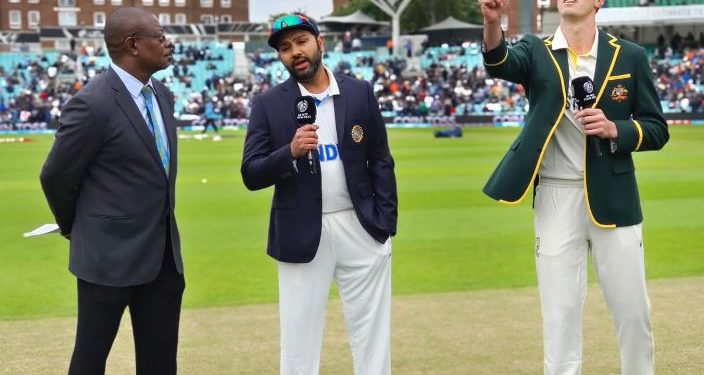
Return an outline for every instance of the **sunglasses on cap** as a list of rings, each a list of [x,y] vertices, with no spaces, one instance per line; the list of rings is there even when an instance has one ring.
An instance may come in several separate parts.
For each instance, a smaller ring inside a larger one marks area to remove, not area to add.
[[[276,49],[278,46],[278,39],[284,32],[293,29],[301,29],[308,30],[316,36],[320,35],[316,24],[310,19],[304,15],[298,14],[290,14],[281,17],[275,20],[272,26],[268,43],[271,47]]]

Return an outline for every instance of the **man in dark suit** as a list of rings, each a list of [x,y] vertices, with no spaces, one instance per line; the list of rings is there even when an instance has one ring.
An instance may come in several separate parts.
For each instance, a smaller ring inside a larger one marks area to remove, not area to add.
[[[173,44],[165,38],[164,32],[155,16],[139,8],[120,8],[108,17],[105,28],[105,40],[113,63],[106,72],[94,78],[70,100],[62,112],[56,138],[41,173],[41,183],[48,202],[63,235],[70,240],[69,270],[78,278],[78,319],[76,341],[68,374],[102,374],[125,307],[129,307],[135,339],[137,374],[175,374],[180,310],[184,282],[179,235],[174,214],[177,165],[177,143],[172,94],[160,81],[151,78],[152,74],[167,67],[172,62]]]
[[[653,375],[653,340],[645,273],[641,210],[632,157],[633,152],[661,149],[670,138],[654,86],[652,74],[644,48],[601,31],[596,28],[596,14],[605,0],[561,0],[557,2],[560,24],[553,36],[541,39],[529,34],[511,47],[504,41],[500,24],[506,0],[479,0],[484,17],[484,65],[491,76],[523,84],[530,104],[524,127],[484,187],[484,193],[504,203],[517,204],[531,191],[535,191],[535,260],[542,305],[545,359],[544,368],[545,375],[579,375],[582,367],[582,313],[587,290],[587,261],[591,256],[601,289],[614,320],[618,336],[622,375]],[[591,100],[592,105],[578,105]]]
[[[303,15],[291,13],[274,22],[269,44],[278,51],[279,57],[292,76],[284,83],[253,99],[241,170],[245,185],[253,191],[275,185],[269,226],[268,254],[278,260],[281,331],[281,374],[318,374],[325,311],[331,280],[335,279],[342,298],[352,349],[355,375],[381,375],[390,373],[390,292],[391,238],[396,232],[397,198],[393,159],[389,151],[385,126],[375,97],[369,83],[333,73],[321,63],[325,44],[314,22]],[[297,125],[296,113],[305,107],[294,108],[300,95],[313,96],[318,117],[314,124]]]

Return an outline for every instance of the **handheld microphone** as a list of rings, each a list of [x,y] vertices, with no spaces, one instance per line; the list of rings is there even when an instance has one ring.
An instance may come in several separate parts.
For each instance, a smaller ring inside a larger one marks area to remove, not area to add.
[[[296,115],[296,120],[299,127],[306,124],[313,124],[316,119],[317,111],[314,98],[311,96],[301,96],[296,99],[294,108]],[[308,151],[308,161],[311,173],[314,174],[318,173],[317,169],[317,165],[314,159],[316,151]]]
[[[573,79],[571,83],[575,102],[580,110],[590,107],[595,103],[596,99],[596,93],[595,93],[593,80],[587,76],[582,76]],[[602,156],[599,140],[596,136],[588,136],[595,149],[598,156]]]

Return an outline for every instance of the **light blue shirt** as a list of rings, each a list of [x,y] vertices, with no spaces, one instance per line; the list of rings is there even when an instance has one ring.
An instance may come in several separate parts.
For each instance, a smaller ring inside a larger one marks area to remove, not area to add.
[[[148,127],[150,123],[147,117],[147,110],[144,96],[140,93],[145,85],[133,76],[112,62],[111,67],[117,74],[127,89],[138,108]],[[168,150],[168,140],[164,123],[159,105],[156,99],[156,91],[150,79],[147,85],[151,86],[153,92],[155,93],[152,97],[152,103],[154,110],[154,114],[161,132],[162,140],[164,145]]]

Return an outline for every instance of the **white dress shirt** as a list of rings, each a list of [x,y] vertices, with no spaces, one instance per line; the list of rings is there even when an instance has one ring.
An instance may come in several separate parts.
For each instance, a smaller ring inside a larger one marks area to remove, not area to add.
[[[111,67],[117,74],[127,89],[134,101],[147,125],[150,126],[150,122],[147,116],[147,111],[145,99],[141,92],[145,85],[140,81],[129,73],[112,62]],[[169,145],[163,118],[161,112],[158,102],[156,98],[157,93],[153,86],[150,78],[147,84],[151,87],[154,94],[152,97],[152,105],[155,113],[154,114],[161,132],[162,139],[164,146],[168,149]],[[153,133],[150,128],[150,133]]]

